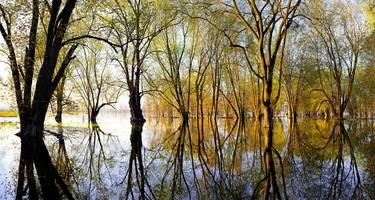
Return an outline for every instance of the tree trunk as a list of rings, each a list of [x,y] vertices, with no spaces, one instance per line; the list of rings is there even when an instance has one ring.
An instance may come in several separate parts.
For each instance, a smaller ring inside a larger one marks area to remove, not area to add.
[[[92,124],[97,124],[97,117],[99,113],[99,111],[97,109],[93,108],[91,110],[90,118],[89,119]]]
[[[296,122],[297,120],[297,113],[293,106],[294,105],[288,105],[288,118],[290,121],[291,122]]]
[[[61,80],[56,92],[56,101],[57,107],[55,119],[57,123],[62,123],[62,119],[63,105],[64,85],[65,85],[66,76],[63,76],[61,79]]]
[[[183,111],[181,114],[183,121],[184,124],[188,122],[189,120],[189,112],[187,111]]]
[[[62,123],[62,116],[63,104],[62,106],[63,98],[63,93],[60,93],[59,89],[56,96],[56,102],[57,106],[55,120],[58,123]]]
[[[131,116],[131,122],[139,123],[143,123],[146,122],[145,118],[143,117],[143,113],[141,107],[141,97],[140,92],[134,89],[130,89],[129,92],[130,90],[129,104]]]
[[[273,157],[273,119],[272,121],[273,115],[271,106],[264,105],[263,110],[264,115],[263,120],[264,125],[263,126],[263,133],[265,145],[265,149],[263,157],[265,172],[264,195],[264,199],[270,199],[271,195],[271,190],[274,196],[275,194],[277,198],[277,199],[281,199],[281,195],[279,187],[276,179],[277,173],[276,175],[275,165]]]
[[[336,103],[334,110],[334,117],[337,119],[343,119],[343,113],[345,109],[346,108],[341,107],[343,106],[339,104],[341,103]]]

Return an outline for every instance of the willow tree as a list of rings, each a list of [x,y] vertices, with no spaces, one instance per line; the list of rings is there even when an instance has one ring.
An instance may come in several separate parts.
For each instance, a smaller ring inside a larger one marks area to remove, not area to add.
[[[323,1],[319,1],[311,4],[311,12],[309,13],[311,29],[314,34],[316,50],[316,60],[319,72],[320,88],[314,90],[322,93],[325,98],[321,101],[328,103],[335,118],[342,119],[345,109],[347,106],[351,95],[359,58],[360,53],[364,39],[363,23],[362,14],[355,4],[338,1],[327,2]]]
[[[33,163],[35,165],[42,190],[43,197],[46,199],[57,199],[59,195],[56,184],[51,184],[57,182],[68,198],[72,197],[66,186],[54,167],[52,163],[47,150],[42,139],[46,114],[51,97],[61,78],[66,68],[74,57],[73,54],[78,45],[71,45],[64,56],[59,54],[64,45],[62,45],[73,10],[76,5],[76,0],[67,0],[63,2],[59,0],[45,1],[32,0],[32,1],[13,2],[9,1],[0,4],[0,31],[6,45],[8,51],[8,55],[20,120],[20,131],[19,135],[21,139],[21,153],[18,182],[17,199],[22,199],[25,170],[25,168],[28,176],[29,195],[31,199],[37,199],[37,191],[33,174]],[[48,24],[48,28],[44,30],[46,35],[45,44],[42,59],[42,63],[39,70],[35,70],[35,59],[36,45],[38,41],[38,36],[44,33],[38,30],[41,10],[40,5],[45,5],[44,9],[48,9],[48,17],[42,19],[43,24]],[[15,44],[19,38],[13,37],[13,32],[18,31],[14,25],[21,21],[24,27],[30,28],[25,36],[26,40],[25,44]],[[22,21],[20,12],[13,12],[11,6],[23,6],[25,13],[31,13]],[[57,62],[59,56],[63,56],[63,61],[58,67]],[[33,76],[37,77],[36,83],[33,85]],[[25,52],[20,56],[20,52]],[[23,58],[23,62],[19,61]]]
[[[244,56],[247,61],[252,73],[262,81],[262,103],[265,126],[271,126],[271,122],[273,117],[273,109],[279,99],[280,93],[280,87],[283,63],[282,64],[284,49],[287,33],[296,15],[297,8],[300,6],[301,0],[294,1],[290,0],[286,1],[254,1],[254,0],[245,2],[233,0],[231,5],[226,5],[234,16],[241,22],[246,30],[253,38],[256,45],[255,54],[259,71],[255,68],[251,62],[247,49],[234,41],[230,40],[232,46],[242,49]],[[277,90],[274,90],[274,81],[275,83],[277,78],[279,84]]]
[[[232,0],[230,4],[223,3],[227,10],[243,25],[244,29],[252,38],[255,44],[255,52],[256,61],[259,71],[254,67],[249,56],[248,49],[240,44],[241,42],[234,41],[226,34],[232,46],[239,48],[243,51],[244,56],[252,73],[262,81],[262,111],[263,117],[262,121],[264,130],[265,138],[264,140],[265,144],[264,161],[265,165],[264,194],[264,199],[268,199],[270,194],[270,189],[272,186],[274,194],[281,200],[281,195],[279,187],[277,183],[276,176],[275,165],[273,159],[273,152],[276,151],[272,147],[273,136],[272,132],[273,128],[273,110],[278,100],[280,95],[284,50],[288,30],[294,21],[294,19],[297,15],[297,10],[302,0],[260,1],[251,0],[249,1],[242,1]],[[278,89],[273,88],[276,81],[278,84]],[[284,187],[284,195],[286,195]]]
[[[131,122],[146,122],[141,108],[141,97],[148,92],[143,90],[141,83],[144,72],[147,71],[146,61],[150,53],[150,46],[153,40],[170,22],[174,20],[174,16],[169,16],[169,11],[164,9],[167,5],[165,1],[135,0],[124,1],[114,0],[104,5],[110,14],[109,20],[107,15],[103,17],[104,21],[112,30],[112,35],[113,43],[109,43],[110,45],[118,50],[119,54],[118,58],[115,58],[122,70],[124,77],[124,82],[129,93],[129,104],[131,116]],[[164,10],[162,13],[160,9]]]
[[[294,122],[297,120],[298,110],[297,110],[302,99],[303,90],[307,82],[306,78],[307,70],[306,71],[307,66],[310,61],[307,52],[308,45],[305,45],[306,39],[305,34],[299,34],[305,29],[297,28],[296,30],[292,30],[291,34],[289,34],[285,49],[284,69],[283,72],[282,82],[285,94],[285,98],[287,105],[289,122]]]
[[[111,74],[110,68],[111,66],[109,53],[104,51],[103,46],[93,41],[92,43],[85,46],[87,47],[78,48],[77,53],[81,58],[76,60],[74,69],[72,71],[72,81],[74,82],[74,86],[82,98],[88,114],[89,123],[97,124],[97,117],[102,108],[109,106],[113,107],[113,104],[117,103],[118,98],[122,94],[123,90],[120,89],[120,85],[115,76]]]

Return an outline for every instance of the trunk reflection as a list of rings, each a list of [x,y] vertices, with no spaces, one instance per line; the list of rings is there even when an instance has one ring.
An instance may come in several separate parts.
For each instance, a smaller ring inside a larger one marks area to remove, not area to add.
[[[271,127],[265,127],[260,120],[245,119],[236,121],[227,119],[193,118],[180,124],[174,119],[161,119],[149,120],[147,124],[133,122],[131,129],[124,128],[122,132],[112,134],[104,132],[97,124],[87,128],[49,127],[45,139],[49,153],[42,139],[22,140],[21,158],[19,168],[17,199],[26,198],[30,199],[49,198],[105,199],[235,199],[370,199],[374,197],[373,164],[373,124],[347,121],[293,121],[274,119]]]
[[[34,175],[34,165],[37,173],[38,182],[40,183],[41,197],[44,199],[60,199],[62,195],[69,199],[74,199],[68,187],[58,172],[52,161],[46,146],[42,138],[29,136],[31,137],[21,137],[21,153],[19,167],[17,190],[17,194],[16,199],[22,199],[25,194],[30,199],[39,199],[39,185],[36,184],[36,178]],[[25,169],[26,171],[26,181],[25,181]],[[27,182],[26,187],[25,182]]]
[[[156,199],[147,180],[144,168],[142,152],[142,140],[143,122],[132,122],[131,133],[130,137],[131,145],[131,150],[128,167],[124,180],[127,179],[126,192],[125,196],[127,200],[131,194],[131,199],[149,199],[151,198]],[[150,194],[146,193],[145,185],[150,190]],[[134,184],[137,188],[137,192],[135,195],[134,188]],[[139,196],[136,198],[134,197]],[[148,196],[151,195],[151,197]]]

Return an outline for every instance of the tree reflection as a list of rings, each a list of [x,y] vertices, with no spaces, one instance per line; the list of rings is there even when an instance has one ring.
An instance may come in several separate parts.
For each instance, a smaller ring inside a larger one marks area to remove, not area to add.
[[[118,138],[114,135],[104,132],[98,124],[89,124],[88,132],[82,140],[79,151],[80,151],[79,155],[83,157],[78,157],[76,168],[77,168],[76,176],[77,180],[77,192],[81,199],[90,199],[93,193],[91,192],[100,190],[99,197],[108,197],[108,188],[102,187],[108,183],[113,183],[111,172],[109,164],[113,159],[113,154],[116,152],[112,152],[109,148],[112,146],[115,146],[118,142]],[[105,179],[101,177],[105,175]]]
[[[166,162],[165,171],[160,184],[160,193],[158,198],[164,198],[175,199],[179,198],[194,199],[202,199],[207,197],[215,199],[240,199],[249,198],[248,194],[248,172],[251,170],[242,171],[244,163],[246,165],[245,157],[248,150],[248,131],[242,121],[236,121],[232,124],[230,120],[224,120],[226,126],[225,130],[219,128],[222,124],[218,125],[217,119],[209,119],[204,121],[201,119],[196,119],[181,124],[176,131],[170,133],[166,136],[166,140],[162,142],[168,152],[169,156]]]
[[[324,151],[328,151],[328,147],[331,142],[332,146],[332,150],[329,158],[331,165],[328,169],[331,175],[329,182],[328,194],[327,198],[330,199],[342,199],[340,198],[362,199],[364,198],[363,193],[363,189],[356,159],[353,145],[346,129],[342,120],[337,121],[333,124],[331,134],[326,143],[322,148]],[[345,162],[345,145],[347,145],[350,160],[349,165],[349,169],[346,169],[347,165]],[[342,192],[346,190],[351,192],[346,194]],[[350,185],[345,184],[350,182]],[[350,187],[354,186],[354,188]]]
[[[56,170],[57,170],[67,185],[70,186],[72,185],[73,167],[68,155],[65,144],[65,138],[63,128],[61,124],[58,124],[58,129],[57,133],[50,131],[46,131],[49,133],[53,135],[57,138],[57,152],[55,152],[55,143],[53,144],[51,152],[51,156],[53,163],[55,163]]]
[[[128,200],[130,195],[132,199],[136,199],[135,197],[136,195],[134,191],[134,186],[135,184],[139,192],[138,199],[145,199],[149,199],[148,194],[145,190],[146,190],[145,186],[148,186],[151,195],[153,199],[156,199],[147,180],[143,162],[142,149],[143,148],[142,143],[142,138],[143,124],[145,123],[139,122],[132,122],[131,135],[130,134],[131,147],[131,151],[129,159],[129,165],[124,180],[128,179],[127,180],[126,192],[125,196]],[[133,182],[135,178],[135,183]]]
[[[67,199],[74,199],[70,191],[62,178],[53,164],[45,144],[42,138],[30,136],[21,138],[21,152],[18,175],[18,179],[16,199],[22,199],[26,195],[30,199],[39,199],[40,196],[39,191],[39,186],[40,184],[41,196],[44,199],[60,199],[63,194]],[[38,183],[34,175],[34,165],[37,173]],[[26,175],[26,181],[25,178],[25,173]]]
[[[371,151],[372,141],[367,140],[373,131],[360,126],[371,126],[345,121],[317,121],[284,123],[274,120],[274,127],[264,127],[260,121],[246,119],[237,121],[226,119],[202,118],[192,119],[179,125],[172,121],[161,121],[153,124],[155,137],[149,149],[143,146],[144,128],[143,124],[132,124],[130,139],[131,147],[129,151],[121,149],[123,141],[115,136],[104,132],[98,125],[91,126],[76,138],[59,125],[55,132],[44,130],[54,137],[54,143],[47,142],[49,151],[41,149],[42,144],[38,143],[36,148],[32,142],[44,142],[35,139],[22,143],[17,199],[23,198],[34,199],[43,198],[48,199],[73,198],[69,190],[74,191],[73,195],[78,199],[103,198],[112,198],[116,195],[124,199],[296,199],[371,199],[373,182],[371,171],[365,168],[372,168],[371,162],[372,156]],[[72,146],[67,150],[66,141],[72,142]],[[368,134],[356,134],[359,130]],[[122,163],[126,163],[126,169],[122,168]],[[123,179],[124,185],[117,184]]]
[[[171,187],[170,194],[170,199],[176,199],[176,192],[183,190],[182,186],[182,182],[183,182],[187,190],[189,197],[191,197],[190,187],[186,179],[184,171],[184,163],[185,145],[186,135],[189,135],[189,125],[187,121],[184,121],[181,125],[176,131],[171,134],[172,137],[177,133],[177,137],[171,151],[171,155],[167,162],[169,163],[162,179],[161,184],[161,190],[165,189],[164,185],[169,173],[172,171],[172,182],[170,183]],[[191,144],[191,137],[188,137],[190,142],[187,144]]]
[[[263,162],[262,171],[264,176],[261,180],[256,186],[254,190],[253,199],[257,199],[258,198],[259,187],[263,186],[263,199],[270,199],[272,196],[272,199],[282,199],[282,192],[285,199],[288,199],[286,191],[284,169],[281,156],[277,149],[273,147],[274,133],[274,120],[272,119],[269,123],[261,124],[264,122],[260,122],[262,129],[262,139],[264,143]],[[276,167],[276,163],[279,163],[279,166],[281,173],[277,175]],[[281,182],[281,189],[279,183],[279,182]]]

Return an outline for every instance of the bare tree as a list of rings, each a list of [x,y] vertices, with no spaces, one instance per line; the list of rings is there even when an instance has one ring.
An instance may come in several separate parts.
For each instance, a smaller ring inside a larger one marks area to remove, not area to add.
[[[129,104],[131,115],[131,122],[137,122],[144,123],[145,121],[141,107],[141,97],[148,92],[144,91],[141,84],[143,73],[147,70],[145,62],[150,53],[150,45],[154,38],[174,19],[173,15],[168,15],[167,9],[161,12],[152,1],[131,0],[127,1],[121,1],[115,0],[114,5],[110,4],[107,5],[109,10],[112,14],[112,19],[105,22],[110,24],[113,31],[113,36],[115,43],[114,47],[120,49],[119,54],[119,58],[115,59],[122,69],[126,85],[129,92]],[[157,17],[161,17],[160,21]]]
[[[102,45],[94,42],[86,47],[80,48],[78,54],[81,59],[76,60],[72,78],[73,82],[84,102],[87,111],[89,122],[96,124],[97,122],[97,117],[101,109],[105,106],[113,106],[116,102],[123,91],[119,82],[116,77],[112,75],[115,70],[113,67],[111,69],[110,57],[109,53],[105,51]]]
[[[191,100],[192,86],[192,78],[193,61],[195,54],[197,43],[196,38],[192,38],[191,46],[188,44],[189,36],[189,30],[192,26],[187,22],[181,22],[180,24],[169,28],[162,33],[161,43],[160,47],[156,50],[156,59],[161,69],[161,81],[157,83],[158,85],[154,84],[161,97],[177,110],[185,122],[188,120]],[[181,41],[177,38],[182,37]]]
[[[322,93],[325,97],[320,103],[328,103],[335,118],[342,119],[346,107],[350,99],[351,95],[361,49],[363,44],[364,35],[360,10],[352,3],[347,3],[335,1],[325,4],[325,7],[316,3],[311,4],[310,20],[311,30],[313,30],[316,49],[316,60],[319,72],[320,88],[314,90]]]

